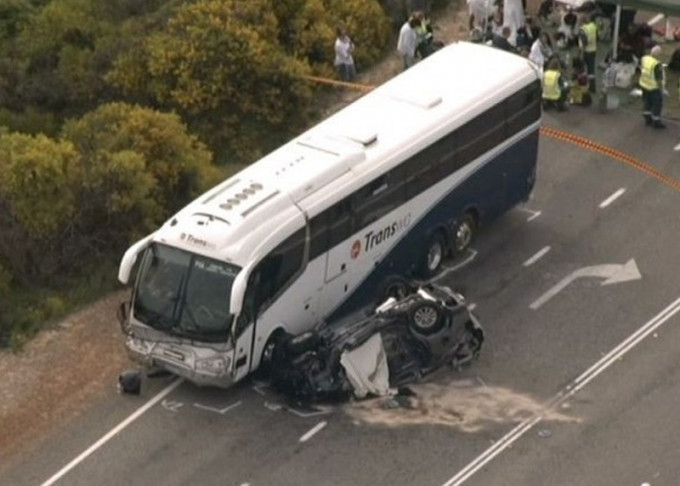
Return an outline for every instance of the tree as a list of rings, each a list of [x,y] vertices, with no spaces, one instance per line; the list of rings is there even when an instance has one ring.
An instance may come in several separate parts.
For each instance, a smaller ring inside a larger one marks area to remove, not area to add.
[[[310,85],[301,77],[310,72],[308,64],[287,53],[278,43],[278,21],[272,10],[273,0],[200,0],[179,7],[164,30],[151,34],[144,46],[144,62],[125,57],[110,74],[109,79],[132,96],[140,87],[139,80],[143,78],[148,81],[144,86],[150,96],[166,106],[180,109],[192,121],[209,120],[218,139],[226,140],[232,151],[244,158],[253,157],[258,153],[256,140],[268,127],[294,124],[299,120],[311,96]],[[144,77],[137,71],[141,67],[147,71]]]
[[[4,228],[0,235],[0,259],[14,278],[26,282],[53,271],[60,265],[54,261],[54,249],[59,234],[71,224],[77,208],[77,197],[73,183],[81,178],[77,152],[71,143],[53,140],[43,135],[33,136],[16,133],[5,133],[0,136],[0,225]]]
[[[103,106],[79,119],[66,122],[62,134],[63,138],[74,144],[81,156],[83,168],[83,200],[88,201],[90,217],[83,217],[91,232],[102,233],[121,241],[111,234],[121,233],[129,239],[132,234],[143,234],[160,224],[162,220],[180,208],[217,180],[219,174],[212,164],[212,155],[194,136],[190,135],[178,116],[122,103],[112,103]],[[99,228],[103,216],[108,223],[109,228]]]
[[[132,241],[154,229],[166,218],[216,181],[219,174],[211,164],[211,155],[197,139],[189,134],[177,116],[133,106],[116,103],[103,106],[80,119],[70,121],[64,126],[62,138],[57,140],[41,135],[6,133],[0,135],[0,226],[0,261],[17,281],[25,285],[50,282],[56,277],[73,275],[111,254],[118,254]]]

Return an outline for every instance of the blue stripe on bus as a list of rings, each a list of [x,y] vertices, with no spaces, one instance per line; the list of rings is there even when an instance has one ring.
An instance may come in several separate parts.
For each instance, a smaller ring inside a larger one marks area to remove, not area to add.
[[[479,216],[478,227],[483,227],[529,197],[534,186],[539,134],[538,129],[503,151],[485,164],[449,192],[416,223],[368,275],[366,279],[337,307],[325,318],[327,322],[334,321],[357,309],[374,303],[379,289],[389,276],[397,275],[409,278],[417,276],[417,266],[424,250],[433,231],[440,227],[448,220],[461,217],[464,210],[472,206],[477,208]]]

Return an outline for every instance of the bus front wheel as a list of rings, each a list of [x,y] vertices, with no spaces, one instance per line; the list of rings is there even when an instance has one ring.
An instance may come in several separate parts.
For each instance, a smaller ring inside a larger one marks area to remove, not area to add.
[[[277,368],[277,362],[283,358],[284,352],[284,343],[287,339],[287,333],[282,330],[276,330],[269,338],[263,350],[259,366],[256,373],[257,377],[261,379],[267,379],[272,378],[272,374]]]
[[[453,249],[454,255],[459,255],[468,249],[472,242],[476,233],[476,222],[474,217],[471,213],[467,212],[461,218],[454,227],[453,236]]]

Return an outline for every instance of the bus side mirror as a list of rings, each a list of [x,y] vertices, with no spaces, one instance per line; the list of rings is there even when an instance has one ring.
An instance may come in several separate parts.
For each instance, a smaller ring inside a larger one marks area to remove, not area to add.
[[[128,283],[132,269],[136,263],[138,255],[149,246],[149,243],[153,235],[151,234],[131,246],[125,253],[122,259],[119,267],[118,278],[121,283],[126,284]]]
[[[117,311],[117,317],[122,330],[126,335],[129,325],[129,318],[131,306],[131,301],[125,301],[121,302]]]

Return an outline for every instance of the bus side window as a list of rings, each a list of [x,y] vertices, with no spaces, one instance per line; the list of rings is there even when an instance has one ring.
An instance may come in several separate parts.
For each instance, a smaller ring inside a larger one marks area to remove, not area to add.
[[[330,249],[351,236],[353,231],[352,224],[352,216],[349,199],[344,199],[327,210],[328,216],[329,239],[328,243]]]
[[[410,199],[422,193],[422,192],[436,183],[440,180],[438,172],[437,161],[433,156],[430,150],[426,149],[402,163],[405,185],[407,192],[407,197]]]
[[[254,286],[254,309],[258,312],[284,290],[292,280],[302,269],[304,257],[306,234],[306,228],[302,228],[281,243],[264,258],[256,267],[252,273],[259,276]]]
[[[508,137],[513,135],[539,119],[541,115],[541,98],[540,83],[537,82],[523,89],[519,92],[511,96],[506,102],[507,124],[507,133]]]
[[[499,103],[483,113],[468,122],[458,130],[458,139],[460,142],[460,152],[463,165],[470,162],[497,146],[506,139],[507,132],[506,129],[505,110],[506,108],[505,103]]]
[[[309,261],[324,253],[329,250],[329,238],[330,234],[329,227],[329,214],[327,210],[310,219],[310,250]]]
[[[354,205],[355,220],[357,227],[363,227],[377,220],[397,207],[405,202],[406,198],[406,193],[403,179],[397,177],[397,172],[394,170],[389,173],[379,177],[359,190],[354,196]]]

